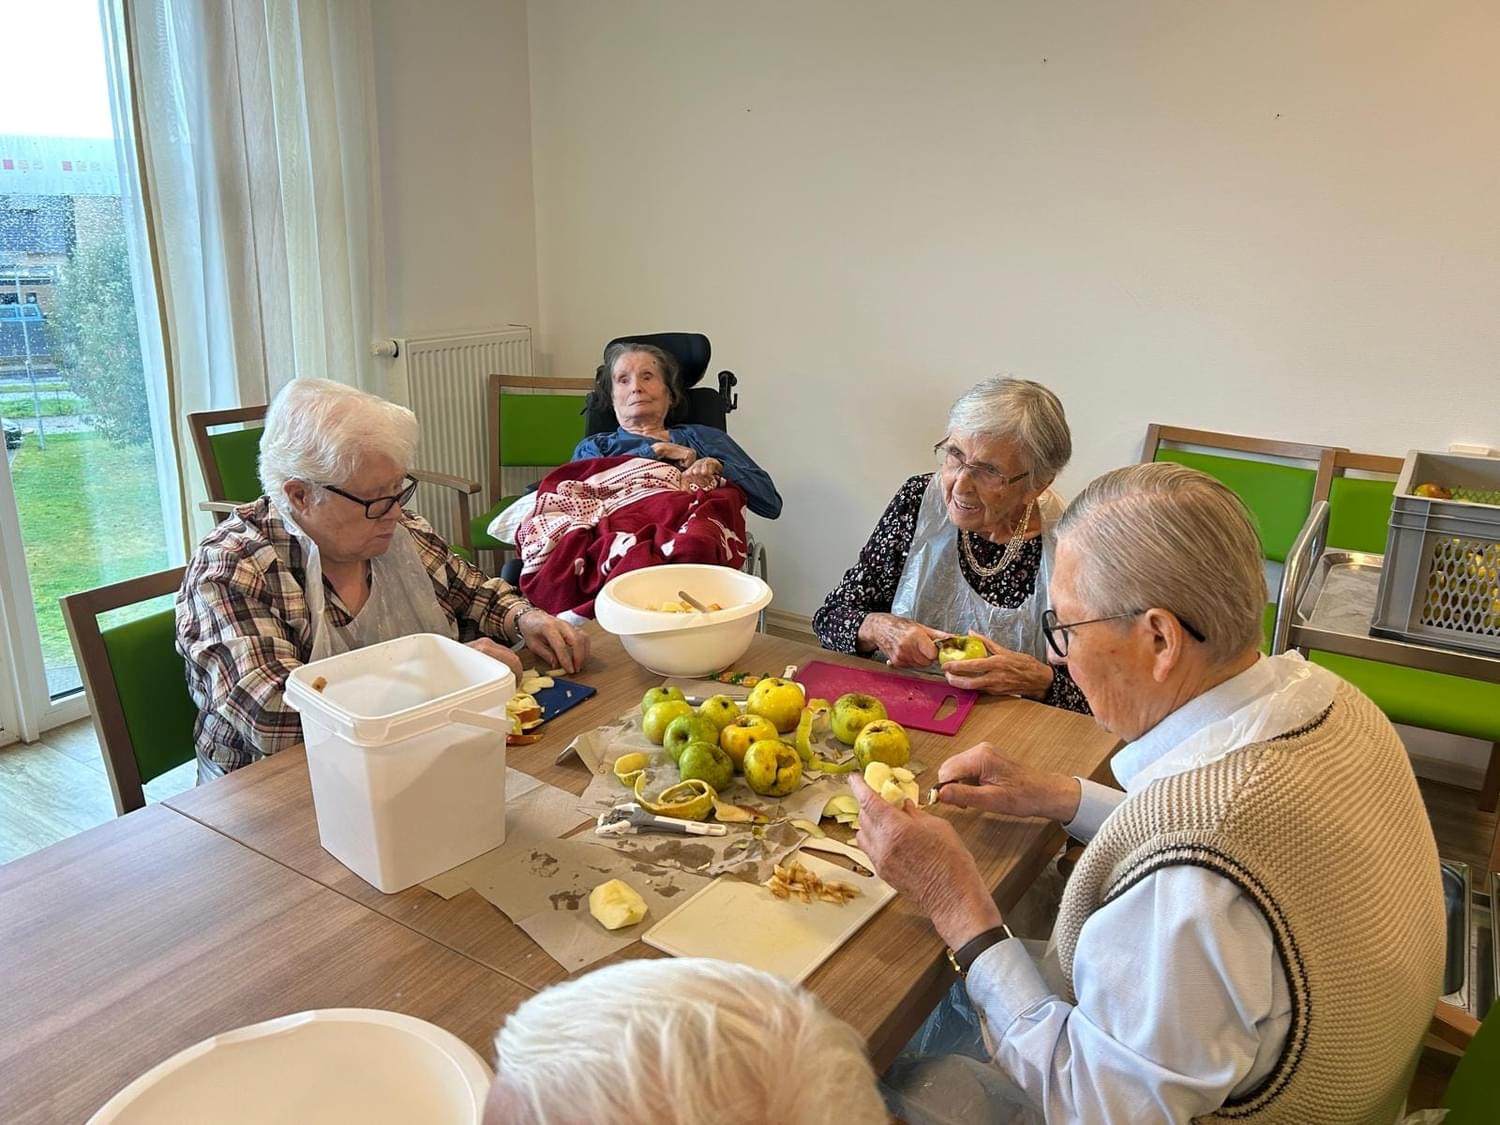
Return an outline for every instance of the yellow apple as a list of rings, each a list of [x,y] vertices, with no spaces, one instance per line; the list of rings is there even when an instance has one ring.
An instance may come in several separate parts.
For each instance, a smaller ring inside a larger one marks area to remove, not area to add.
[[[945,638],[939,642],[937,661],[940,666],[956,661],[981,659],[989,655],[988,651],[980,638],[972,635]]]
[[[659,703],[674,701],[685,701],[685,697],[680,688],[672,686],[670,687],[655,687],[645,692],[641,704],[641,712],[643,716]]]
[[[735,700],[726,695],[719,694],[711,697],[703,702],[699,708],[699,713],[714,722],[717,728],[721,729],[740,715],[739,707]]]
[[[910,759],[910,739],[904,728],[897,722],[887,719],[879,719],[864,726],[859,733],[854,744],[855,757],[862,769],[867,769],[872,762],[879,762],[893,768],[906,766]]]
[[[802,776],[802,763],[794,748],[774,738],[755,741],[744,755],[743,770],[747,784],[756,793],[765,796],[785,796],[798,789]]]
[[[721,729],[719,736],[719,744],[735,763],[736,767],[742,769],[747,750],[756,741],[776,738],[777,732],[773,724],[763,717],[754,715],[741,715]]]
[[[849,693],[841,696],[833,705],[832,720],[832,730],[836,738],[846,746],[853,746],[861,729],[870,722],[886,719],[887,713],[883,703],[875,697],[860,693]]]
[[[758,682],[752,690],[746,704],[746,714],[759,715],[769,720],[780,734],[794,730],[804,706],[804,695],[802,687],[795,682],[779,677],[769,677]]]

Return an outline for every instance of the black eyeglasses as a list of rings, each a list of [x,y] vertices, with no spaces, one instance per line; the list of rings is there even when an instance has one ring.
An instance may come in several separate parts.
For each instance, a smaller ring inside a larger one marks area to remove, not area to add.
[[[1044,612],[1042,619],[1042,628],[1048,647],[1061,659],[1066,659],[1070,642],[1069,631],[1090,624],[1133,617],[1148,611],[1139,610],[1065,624],[1060,623],[1054,611],[1049,609]],[[1189,635],[1201,644],[1206,641],[1205,635],[1180,615],[1176,615],[1178,621]]]
[[[386,516],[395,506],[404,506],[413,496],[418,486],[418,481],[407,475],[401,491],[397,494],[369,499],[365,499],[332,485],[321,485],[328,491],[361,505],[364,509],[366,519],[375,520]]]
[[[969,461],[958,448],[948,443],[946,437],[934,445],[933,452],[938,458],[943,468],[955,475],[966,469],[983,484],[996,487],[1009,485],[1018,482],[1030,474],[1030,469],[1009,477],[1001,470],[987,463]]]

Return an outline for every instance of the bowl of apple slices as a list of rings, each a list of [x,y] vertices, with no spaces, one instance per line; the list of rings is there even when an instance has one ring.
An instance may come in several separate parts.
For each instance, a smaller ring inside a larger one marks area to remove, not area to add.
[[[667,676],[703,676],[733,665],[747,650],[753,638],[758,615],[772,600],[772,589],[760,578],[734,569],[707,564],[669,564],[627,572],[607,582],[595,600],[595,616],[602,628],[619,637],[628,655],[650,671]],[[685,593],[705,607],[706,612],[694,609],[680,596]]]

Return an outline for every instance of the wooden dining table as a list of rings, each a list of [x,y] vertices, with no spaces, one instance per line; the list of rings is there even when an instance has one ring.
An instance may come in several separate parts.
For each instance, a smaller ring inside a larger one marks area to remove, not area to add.
[[[404,1012],[445,1027],[491,1061],[493,1036],[506,1015],[537,990],[566,978],[567,972],[494,906],[471,890],[447,900],[419,886],[386,896],[356,876],[320,847],[305,754],[297,747],[0,867],[0,1122],[82,1121],[136,1077],[188,1045],[247,1024],[315,1008],[366,1007]],[[806,984],[868,1040],[874,1064],[884,1068],[955,979],[934,931],[913,905],[898,896],[810,977]],[[1089,718],[1016,699],[986,698],[977,703],[955,738],[913,731],[913,757],[927,767],[926,782],[945,757],[985,740],[1033,766],[1101,778],[1116,741]],[[590,774],[576,756],[557,761],[574,737],[629,711],[660,678],[631,662],[615,639],[590,626],[593,653],[577,678],[597,688],[596,696],[546,724],[538,744],[509,748],[508,765],[577,795]],[[938,807],[968,845],[1002,909],[1012,906],[1059,847],[1063,835],[1055,824]],[[814,659],[863,664],[792,640],[757,635],[738,669],[773,674]],[[638,941],[610,960],[660,955]]]
[[[533,991],[567,978],[569,974],[510,919],[472,889],[447,900],[419,886],[391,895],[383,894],[347,869],[320,846],[305,753],[298,747],[167,800],[168,807],[315,882]],[[914,905],[898,896],[812,975],[806,984],[866,1038],[877,1067],[888,1064],[955,978],[936,933]],[[918,781],[930,782],[940,761],[980,741],[989,741],[1017,759],[1039,768],[1101,778],[1118,741],[1088,717],[1016,698],[981,697],[954,738],[913,730],[912,757],[928,768]],[[575,737],[638,706],[643,692],[663,679],[631,661],[617,639],[590,625],[592,652],[584,672],[572,677],[597,688],[595,697],[548,722],[538,744],[509,748],[508,765],[548,783],[581,795],[591,776],[577,756],[556,760]],[[1054,823],[938,807],[936,814],[952,820],[1003,910],[1013,905],[1059,848],[1064,835]],[[759,634],[735,668],[765,675],[817,659],[869,668],[869,661],[827,652],[797,641]],[[661,954],[638,941],[601,963]]]

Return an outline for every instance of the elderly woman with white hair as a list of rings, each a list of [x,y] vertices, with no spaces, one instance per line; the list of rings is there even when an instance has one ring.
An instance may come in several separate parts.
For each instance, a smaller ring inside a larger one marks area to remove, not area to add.
[[[823,647],[844,653],[880,654],[895,668],[926,668],[937,662],[939,641],[956,634],[971,634],[983,641],[985,656],[948,662],[942,668],[950,685],[991,693],[1020,695],[1070,710],[1087,711],[1087,704],[1063,667],[1048,664],[1041,626],[1053,556],[1053,527],[1060,505],[1048,489],[1071,457],[1071,436],[1061,402],[1050,390],[1033,381],[995,377],[975,385],[951,406],[946,435],[934,446],[938,471],[909,477],[891,501],[855,562],[813,617],[813,629]]]
[[[653,345],[622,340],[608,347],[596,379],[595,393],[601,401],[610,401],[619,424],[614,432],[586,436],[574,450],[572,460],[617,456],[638,456],[670,463],[682,471],[686,487],[712,489],[723,483],[737,485],[745,494],[749,511],[768,519],[779,518],[783,503],[771,477],[725,432],[710,426],[682,422],[669,426],[669,415],[685,401],[678,363],[670,353]]]
[[[576,671],[588,656],[587,637],[531,604],[503,580],[488,578],[449,548],[427,523],[404,508],[416,489],[410,470],[420,428],[411,411],[356,389],[323,380],[299,379],[284,387],[268,409],[259,451],[263,498],[238,507],[197,547],[177,597],[177,648],[186,659],[189,690],[200,711],[195,731],[200,781],[233,770],[302,740],[300,718],[282,698],[287,677],[301,664],[413,633],[432,632],[460,640],[519,671],[520,660],[508,646],[522,640],[544,663]]]
[[[485,1125],[701,1125],[883,1125],[887,1118],[861,1038],[805,990],[749,967],[706,959],[660,959],[615,964],[545,990],[525,1002],[507,1018],[497,1037],[497,1074],[486,1109]]]
[[[978,1009],[992,1065],[959,1055],[899,1063],[888,1076],[910,1121],[928,1119],[920,1104],[932,1095],[990,1101],[985,1120],[1120,1121],[1392,1122],[1396,1119],[1443,977],[1444,919],[1438,857],[1424,806],[1402,743],[1381,710],[1349,683],[1291,653],[1267,659],[1258,650],[1265,590],[1258,536],[1244,508],[1222,484],[1183,466],[1151,463],[1105,474],[1076,498],[1060,522],[1046,633],[1105,727],[1129,741],[1111,763],[1123,791],[1031,769],[982,743],[940,766],[941,800],[949,806],[1055,819],[1087,846],[1064,891],[1051,942],[1040,961],[1011,933],[947,817],[885,803],[855,779],[862,808],[859,840],[882,876],[921,906],[949,947],[962,980],[944,1007]]]

